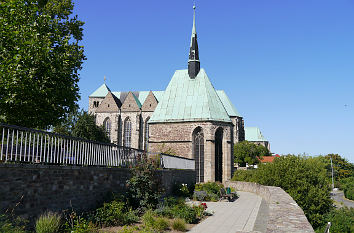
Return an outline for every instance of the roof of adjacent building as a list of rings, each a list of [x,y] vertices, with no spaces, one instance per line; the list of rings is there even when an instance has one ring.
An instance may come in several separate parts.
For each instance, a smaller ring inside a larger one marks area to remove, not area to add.
[[[210,81],[204,69],[201,69],[197,76],[193,79],[190,78],[188,74],[188,70],[177,70],[174,74],[163,95],[163,97],[157,106],[149,122],[149,123],[166,122],[204,121],[213,121],[232,122],[217,93]]]
[[[259,128],[257,127],[245,127],[245,140],[250,141],[267,141],[262,134]]]
[[[262,156],[262,159],[260,159],[258,158],[259,161],[263,163],[269,163],[273,162],[275,158],[280,157],[277,153],[275,156]]]

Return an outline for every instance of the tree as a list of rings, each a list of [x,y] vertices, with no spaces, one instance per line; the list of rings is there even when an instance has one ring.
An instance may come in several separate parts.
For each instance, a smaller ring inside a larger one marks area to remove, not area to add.
[[[106,142],[106,143],[110,142],[110,140],[107,136],[106,132],[103,126],[97,126],[95,122],[95,117],[92,115],[84,111],[81,111],[80,115],[79,115],[75,124],[72,129],[71,135],[75,137],[78,137],[93,141]]]
[[[73,4],[71,0],[0,0],[0,121],[10,124],[43,129],[47,129],[52,125],[58,125],[77,106],[76,102],[80,98],[78,85],[79,77],[78,73],[84,60],[83,47],[78,44],[83,35],[82,30],[83,22],[78,20],[77,16],[71,17],[73,9]]]
[[[345,178],[349,177],[354,176],[354,165],[344,158],[337,154],[327,154],[329,155],[322,156],[318,156],[317,158],[322,161],[325,165],[328,172],[328,176],[331,177],[331,171],[332,173],[331,167],[331,163],[330,159],[332,158],[333,168],[334,174],[334,178],[337,182]]]
[[[262,158],[264,156],[269,156],[270,154],[269,150],[265,147],[262,145],[258,145],[248,141],[244,141],[237,143],[234,147],[234,161],[236,162],[242,167],[246,166],[246,162],[247,163],[251,165],[257,164],[259,162],[258,158]]]

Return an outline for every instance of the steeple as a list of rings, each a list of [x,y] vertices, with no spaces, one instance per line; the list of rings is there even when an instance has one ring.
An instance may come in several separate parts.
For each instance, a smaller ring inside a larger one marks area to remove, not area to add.
[[[191,39],[189,55],[188,66],[188,73],[190,78],[193,79],[197,76],[200,70],[199,51],[198,49],[197,36],[195,25],[195,10],[196,8],[194,4],[193,9],[194,9],[193,24]]]

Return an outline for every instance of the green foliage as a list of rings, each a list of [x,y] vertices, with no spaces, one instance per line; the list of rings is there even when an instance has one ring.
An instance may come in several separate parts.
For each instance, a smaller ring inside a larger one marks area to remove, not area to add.
[[[220,198],[220,189],[224,187],[222,183],[214,182],[208,182],[206,183],[200,183],[195,185],[194,193],[193,195],[193,199],[200,201],[218,201]],[[203,193],[206,192],[206,195]]]
[[[273,163],[265,164],[261,164],[258,169],[243,171],[239,171],[235,173],[234,180],[240,180],[243,176],[247,182],[256,182],[265,185],[281,187],[283,189],[291,196],[304,211],[308,219],[314,228],[318,227],[323,219],[323,215],[330,211],[332,205],[332,201],[330,197],[329,182],[324,164],[316,158],[288,155],[276,159]],[[243,173],[251,173],[247,175]]]
[[[331,171],[332,173],[330,158],[332,157],[333,168],[334,174],[334,178],[336,181],[340,181],[342,179],[352,176],[354,176],[354,164],[351,163],[346,159],[337,154],[329,154],[325,156],[318,156],[317,159],[318,159],[324,163],[327,170],[328,177],[331,178]]]
[[[344,207],[346,208],[334,209],[330,212],[324,216],[324,220],[322,226],[317,229],[316,228],[316,232],[321,233],[326,229],[327,223],[327,222],[331,222],[330,232],[333,233],[350,233],[354,232],[354,208],[350,208]]]
[[[253,170],[236,170],[234,173],[234,175],[232,179],[234,181],[242,181],[251,182],[255,182],[253,178],[254,172],[255,174],[256,169],[251,169]]]
[[[64,213],[65,222],[61,227],[60,233],[61,232],[80,233],[98,233],[98,229],[95,224],[94,224],[90,221],[86,220],[83,216],[78,215],[73,209],[70,213]]]
[[[149,227],[153,227],[155,223],[155,218],[156,216],[154,212],[150,209],[146,211],[142,217],[142,220],[143,224]]]
[[[83,47],[79,45],[83,35],[82,30],[83,22],[78,20],[76,16],[72,17],[73,5],[72,0],[12,0],[10,1],[1,1],[0,10],[0,121],[7,123],[34,128],[47,129],[52,125],[56,125],[63,121],[77,106],[76,102],[79,100],[79,72],[84,58]]]
[[[155,208],[158,203],[158,199],[162,193],[161,186],[161,182],[155,174],[155,172],[159,166],[155,161],[144,157],[138,163],[135,167],[131,169],[131,178],[127,182],[128,188],[128,192],[127,192],[129,204],[134,208],[146,209]]]
[[[161,217],[157,217],[154,211],[148,209],[142,217],[142,221],[145,226],[149,229],[149,228],[154,230],[158,232],[163,232],[169,228],[169,221],[165,218]]]
[[[13,224],[8,218],[8,217],[2,214],[0,214],[0,232],[3,233],[24,233],[25,231],[23,226],[20,226],[16,224]]]
[[[262,158],[264,156],[269,156],[270,154],[269,150],[265,147],[262,145],[257,145],[251,142],[245,141],[243,141],[236,144],[235,143],[234,150],[234,162],[238,163],[240,167],[245,167],[247,162],[250,165],[258,164],[259,162],[258,158]]]
[[[108,139],[107,135],[103,126],[97,126],[95,122],[95,117],[91,114],[90,114],[85,111],[81,111],[81,113],[79,114],[76,122],[72,129],[72,136],[82,138],[93,141],[106,142],[110,142],[109,137]]]
[[[134,223],[138,221],[139,219],[136,214],[135,212],[130,209],[127,209],[124,203],[115,200],[113,201],[108,203],[104,203],[103,207],[99,208],[95,211],[94,218],[95,222],[101,226],[120,226]]]
[[[189,184],[179,183],[175,183],[172,187],[172,193],[174,196],[183,197],[190,197],[194,190],[194,185],[192,184],[187,185]]]
[[[155,223],[153,228],[158,231],[161,232],[163,232],[169,229],[169,222],[166,218],[158,217],[155,219]]]
[[[184,232],[187,231],[186,224],[185,220],[184,219],[176,218],[178,219],[174,219],[172,223],[172,229],[175,230]]]
[[[59,232],[59,231],[61,224],[61,217],[59,214],[51,212],[47,212],[39,217],[36,222],[35,227],[36,233],[54,233]]]
[[[340,181],[341,185],[342,190],[343,188],[344,194],[347,199],[354,200],[354,176],[349,177],[345,178]]]

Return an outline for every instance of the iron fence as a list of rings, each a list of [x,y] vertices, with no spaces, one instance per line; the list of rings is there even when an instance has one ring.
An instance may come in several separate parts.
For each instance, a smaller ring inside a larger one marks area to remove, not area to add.
[[[91,166],[107,166],[122,167],[135,166],[139,160],[145,155],[145,151],[136,149],[118,146],[110,143],[103,143],[91,141],[80,138],[71,137],[44,131],[32,129],[11,125],[0,124],[0,162],[7,163],[38,163],[47,164],[68,165]]]

